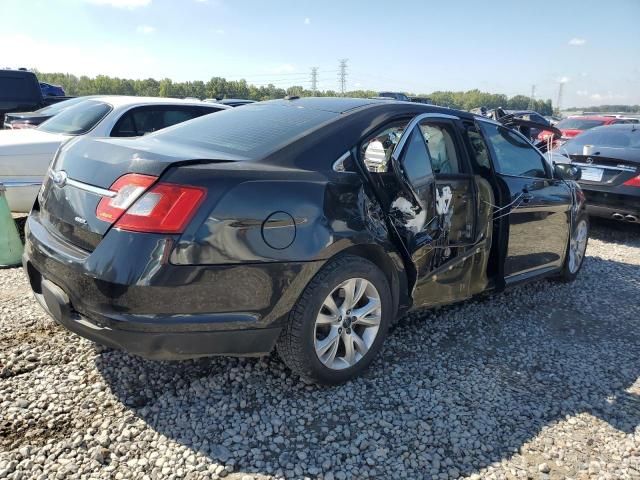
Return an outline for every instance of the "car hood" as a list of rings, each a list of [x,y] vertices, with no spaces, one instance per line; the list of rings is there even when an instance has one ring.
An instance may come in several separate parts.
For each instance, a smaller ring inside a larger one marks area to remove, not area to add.
[[[55,134],[36,129],[26,129],[22,130],[0,130],[0,156],[28,155],[54,153],[63,142],[71,137],[61,134]]]

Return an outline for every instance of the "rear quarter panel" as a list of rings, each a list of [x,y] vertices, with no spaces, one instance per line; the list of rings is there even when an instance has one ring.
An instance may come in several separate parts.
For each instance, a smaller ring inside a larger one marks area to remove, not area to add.
[[[170,169],[163,177],[164,181],[205,186],[208,192],[205,202],[177,244],[171,256],[172,263],[209,265],[254,262],[297,262],[324,260],[354,245],[370,244],[389,248],[386,227],[381,217],[377,221],[370,211],[375,205],[364,192],[362,181],[357,174],[336,174],[258,165],[246,162],[190,165]]]

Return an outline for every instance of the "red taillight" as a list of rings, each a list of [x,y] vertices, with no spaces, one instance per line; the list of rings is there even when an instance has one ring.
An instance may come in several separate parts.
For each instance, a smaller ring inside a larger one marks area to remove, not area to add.
[[[96,210],[96,217],[113,225],[117,228],[124,230],[154,233],[181,233],[206,195],[205,189],[197,187],[166,183],[158,183],[151,187],[159,177],[139,174],[126,174],[116,180],[109,189],[118,193],[114,197],[101,199]]]
[[[111,224],[117,221],[124,213],[158,178],[153,176],[138,174],[127,174],[120,177],[111,185],[110,190],[117,192],[116,196],[110,198],[106,197],[102,198],[97,207],[96,212],[97,218]]]
[[[193,216],[207,193],[203,188],[166,183],[158,183],[135,202],[119,219],[115,224],[116,228],[133,231],[155,233],[181,233]]]
[[[623,183],[623,185],[628,186],[640,187],[640,175],[637,176],[632,178]]]

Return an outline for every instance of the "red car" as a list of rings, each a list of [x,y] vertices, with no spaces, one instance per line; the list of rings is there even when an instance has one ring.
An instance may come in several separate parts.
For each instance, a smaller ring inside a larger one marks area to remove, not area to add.
[[[582,133],[584,131],[596,127],[615,124],[625,123],[629,123],[629,119],[621,118],[613,116],[600,116],[593,115],[589,116],[574,116],[561,120],[556,126],[562,133],[561,143]],[[553,133],[549,131],[542,131],[538,136],[538,141],[546,140]]]

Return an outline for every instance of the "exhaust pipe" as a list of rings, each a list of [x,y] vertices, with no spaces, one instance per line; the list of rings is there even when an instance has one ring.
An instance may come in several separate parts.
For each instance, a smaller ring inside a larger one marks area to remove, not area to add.
[[[613,213],[612,216],[614,219],[619,220],[623,220],[625,219],[624,215],[623,215],[619,213]]]
[[[627,221],[630,222],[637,222],[638,220],[636,216],[632,215],[627,215],[623,218]]]

